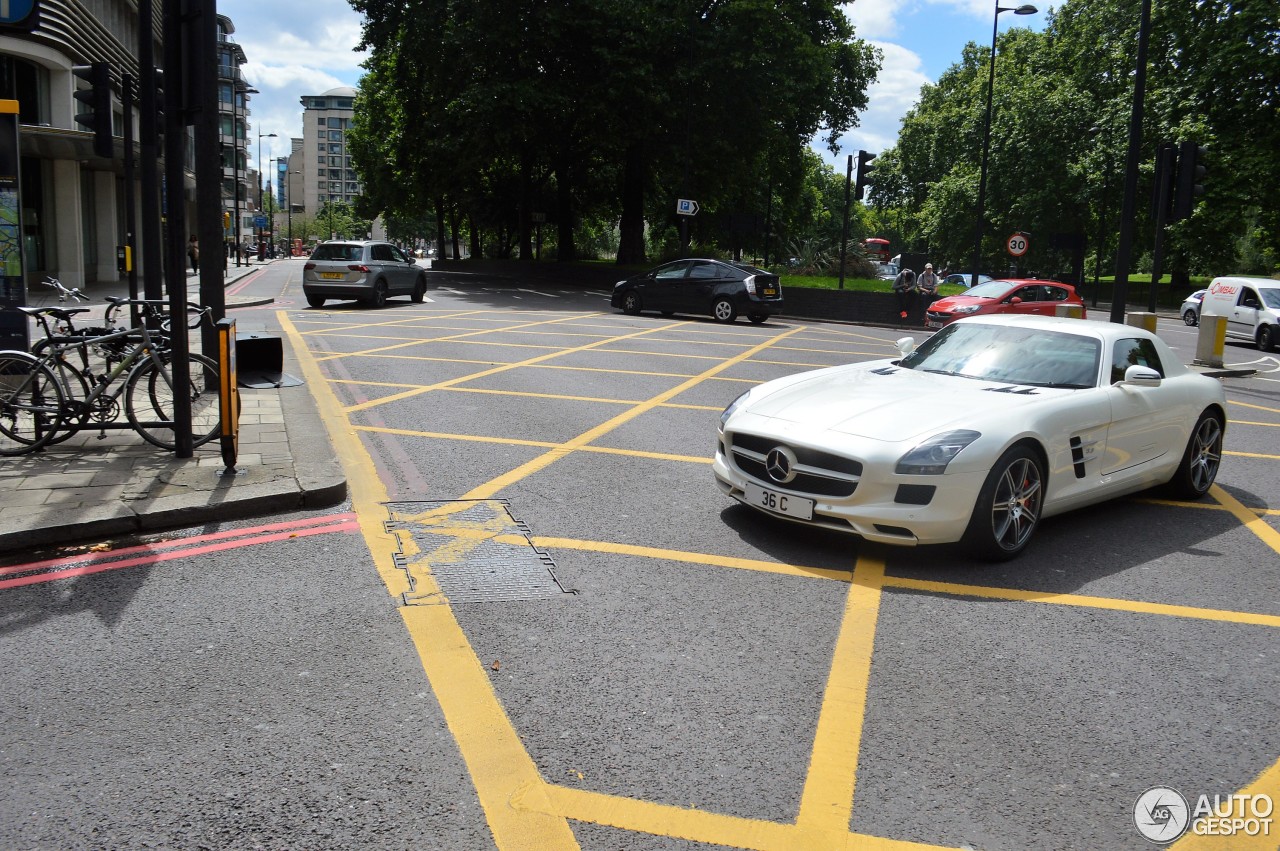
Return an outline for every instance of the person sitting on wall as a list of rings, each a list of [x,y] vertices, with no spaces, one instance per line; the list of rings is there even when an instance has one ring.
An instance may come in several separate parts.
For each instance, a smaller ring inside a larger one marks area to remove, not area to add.
[[[906,319],[914,305],[914,297],[916,289],[916,276],[914,271],[909,268],[903,268],[893,281],[892,288],[896,296],[901,318]]]
[[[932,263],[928,263],[922,273],[917,279],[916,288],[924,303],[926,309],[936,300],[939,283],[939,279],[933,270]]]

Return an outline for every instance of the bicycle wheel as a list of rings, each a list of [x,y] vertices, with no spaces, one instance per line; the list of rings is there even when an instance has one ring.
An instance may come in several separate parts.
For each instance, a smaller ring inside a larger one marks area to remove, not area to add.
[[[165,449],[176,450],[176,433],[174,425],[173,403],[176,391],[188,394],[191,400],[192,426],[191,432],[193,446],[199,446],[217,437],[220,432],[220,413],[218,368],[214,361],[202,355],[189,352],[185,367],[173,368],[170,354],[164,353],[164,368],[158,369],[152,360],[145,361],[130,374],[125,393],[125,412],[131,425],[145,440]]]
[[[88,425],[91,409],[87,402],[91,389],[88,381],[80,370],[64,359],[51,368],[59,380],[58,384],[64,395],[63,420],[54,436],[49,439],[48,445],[58,444],[66,440]]]
[[[0,352],[0,456],[12,456],[34,451],[51,441],[62,426],[65,413],[65,397],[53,373],[35,358],[22,351]]]

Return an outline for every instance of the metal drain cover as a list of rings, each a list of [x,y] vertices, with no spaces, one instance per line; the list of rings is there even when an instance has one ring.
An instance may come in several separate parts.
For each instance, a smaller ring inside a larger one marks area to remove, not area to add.
[[[395,555],[397,567],[406,572],[414,588],[403,596],[406,606],[442,603],[435,594],[418,590],[418,577],[428,571],[450,604],[562,599],[572,597],[576,592],[564,588],[555,574],[555,563],[549,554],[533,545],[529,528],[513,517],[505,500],[437,500],[388,503],[387,531],[398,536],[401,551]]]

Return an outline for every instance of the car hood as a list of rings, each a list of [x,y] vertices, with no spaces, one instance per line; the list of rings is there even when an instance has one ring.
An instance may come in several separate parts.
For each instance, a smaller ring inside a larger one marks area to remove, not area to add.
[[[953,295],[936,301],[928,308],[933,311],[942,312],[952,311],[957,307],[974,304],[985,305],[993,303],[997,299],[966,295]]]
[[[893,366],[889,361],[826,370],[783,387],[747,404],[729,428],[758,428],[797,434],[830,432],[882,441],[913,441],[949,428],[973,428],[982,420],[1007,418],[1006,411],[1015,408],[1025,410],[1026,406],[1074,391],[1054,388],[1037,388],[927,373]]]

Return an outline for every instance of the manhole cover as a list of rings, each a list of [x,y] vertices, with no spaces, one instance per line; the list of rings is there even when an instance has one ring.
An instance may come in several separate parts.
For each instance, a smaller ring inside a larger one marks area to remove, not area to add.
[[[557,577],[552,556],[533,545],[529,528],[511,515],[506,500],[437,500],[388,503],[387,531],[397,536],[401,551],[395,555],[397,567],[407,572],[413,589],[403,596],[406,606],[442,603],[433,592],[419,588],[419,577],[428,572],[451,604],[560,599],[572,597],[576,592],[564,588]]]

